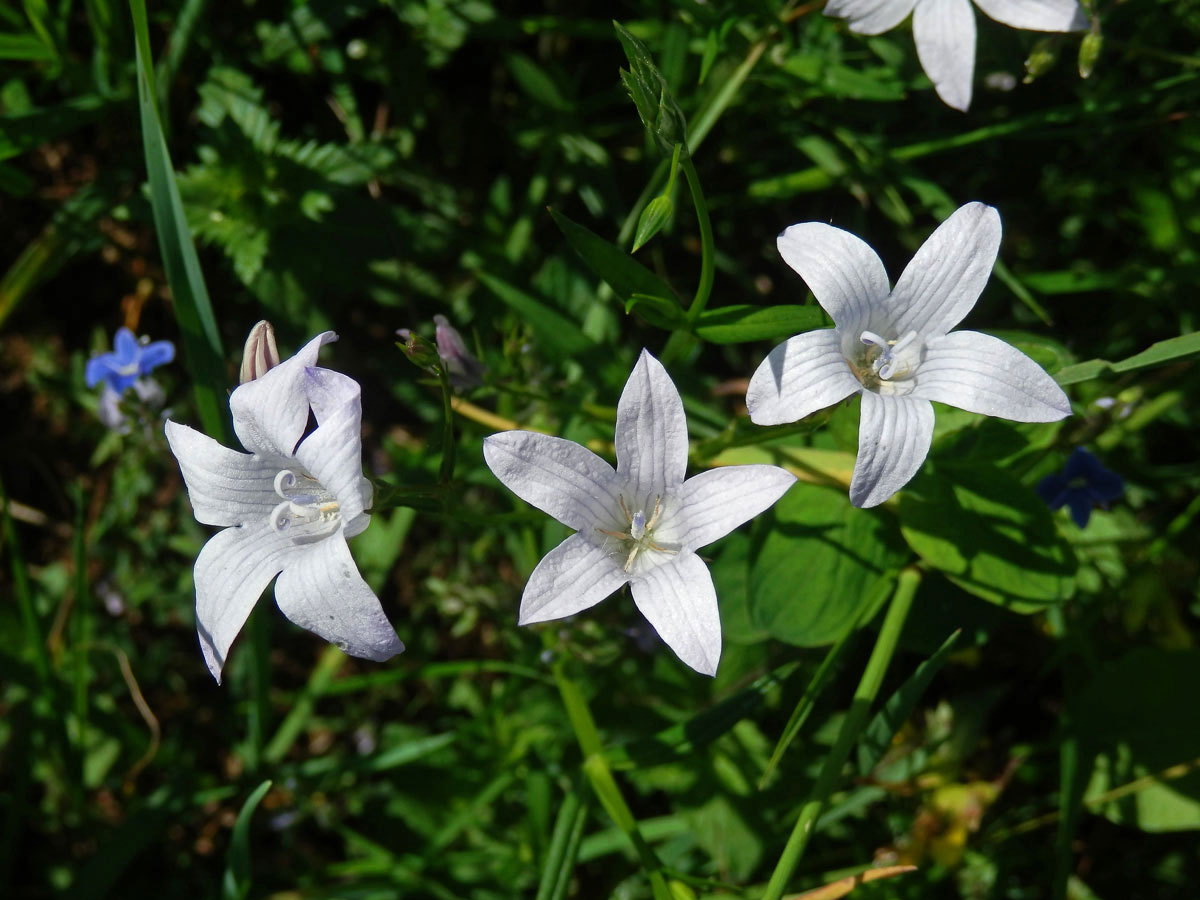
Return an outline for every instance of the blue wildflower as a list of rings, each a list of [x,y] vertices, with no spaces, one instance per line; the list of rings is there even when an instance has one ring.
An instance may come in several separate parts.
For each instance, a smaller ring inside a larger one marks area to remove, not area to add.
[[[1073,522],[1082,529],[1087,525],[1093,507],[1097,505],[1107,509],[1108,503],[1122,497],[1124,489],[1121,477],[1103,466],[1095,455],[1078,446],[1070,456],[1062,473],[1047,476],[1040,481],[1036,488],[1037,493],[1053,511],[1068,505]]]
[[[88,388],[94,387],[103,382],[117,394],[122,394],[135,384],[138,378],[149,373],[155,368],[173,360],[175,353],[173,343],[165,340],[141,344],[129,329],[122,327],[116,333],[114,340],[114,352],[100,354],[87,362],[85,377]]]

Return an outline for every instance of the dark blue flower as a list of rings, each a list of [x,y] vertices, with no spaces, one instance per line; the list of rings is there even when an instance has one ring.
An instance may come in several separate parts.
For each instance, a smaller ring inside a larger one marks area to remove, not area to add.
[[[1074,523],[1081,528],[1087,525],[1093,507],[1097,505],[1107,509],[1108,503],[1122,497],[1124,489],[1121,477],[1103,466],[1095,456],[1079,446],[1071,454],[1062,473],[1047,476],[1038,483],[1036,491],[1053,511],[1067,505]]]
[[[104,382],[119,395],[124,393],[140,377],[147,374],[157,367],[173,360],[175,353],[173,343],[164,340],[141,344],[129,329],[122,327],[117,332],[114,339],[114,351],[94,357],[87,363],[85,377],[89,388]]]

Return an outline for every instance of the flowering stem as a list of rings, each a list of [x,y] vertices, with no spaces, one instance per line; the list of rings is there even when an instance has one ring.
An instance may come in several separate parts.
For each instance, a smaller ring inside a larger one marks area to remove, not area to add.
[[[445,364],[439,363],[437,371],[443,398],[443,414],[444,418],[443,433],[442,459],[439,474],[439,483],[444,484],[449,483],[453,478],[456,446],[454,437],[452,399],[453,394]]]
[[[714,278],[714,243],[711,223],[706,203],[694,164],[689,154],[680,159],[687,180],[698,220],[701,242],[701,268],[700,281],[687,314],[687,330],[673,332],[661,355],[661,362],[668,364],[685,356],[698,340],[692,332],[699,317],[705,308],[711,294]]]
[[[714,243],[712,229],[706,203],[695,167],[689,154],[682,159],[682,164],[697,215],[701,241],[701,271],[700,282],[687,315],[689,323],[693,325],[705,308],[711,293],[714,277]]]
[[[630,840],[649,878],[655,900],[670,900],[670,893],[663,875],[663,866],[640,832],[636,819],[625,800],[609,766],[600,736],[580,685],[567,671],[566,662],[560,658],[554,665],[554,677],[583,755],[583,770],[601,804],[617,826]]]
[[[832,794],[847,758],[865,724],[872,705],[895,650],[897,642],[921,579],[921,572],[912,566],[902,571],[874,648],[844,720],[834,746],[825,760],[809,798],[801,809],[790,837],[770,879],[762,900],[780,900],[786,887],[802,856],[817,821]]]

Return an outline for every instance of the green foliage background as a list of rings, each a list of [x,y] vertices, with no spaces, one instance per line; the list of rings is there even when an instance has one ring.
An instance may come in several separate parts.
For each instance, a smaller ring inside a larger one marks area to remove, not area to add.
[[[1200,6],[1178,0],[1095,3],[1104,49],[1086,81],[1076,73],[1080,37],[1018,33],[980,15],[975,104],[967,115],[940,104],[918,64],[909,27],[862,39],[811,2],[513,3],[478,0],[153,3],[139,60],[133,32],[141,2],[26,0],[0,7],[0,276],[0,474],[6,499],[0,596],[0,894],[5,897],[649,898],[656,865],[677,897],[760,897],[843,722],[900,569],[915,565],[922,581],[873,713],[788,890],[809,890],[878,862],[914,862],[920,871],[856,888],[863,898],[1193,898],[1200,873],[1200,759],[1196,383],[1200,215]],[[363,384],[365,467],[403,491],[351,548],[409,650],[385,666],[351,660],[287,623],[267,598],[236,645],[225,687],[213,684],[196,648],[190,564],[203,542],[155,414],[138,410],[126,436],[101,427],[83,366],[121,324],[181,347],[179,362],[158,372],[174,418],[219,432],[246,330],[265,316],[288,354],[324,328],[341,334],[322,359]],[[744,381],[776,341],[828,322],[773,244],[796,221],[833,222],[876,247],[894,279],[937,222],[971,199],[997,206],[1006,231],[995,276],[964,326],[1003,335],[1058,375],[1077,413],[1060,425],[1017,425],[941,408],[931,459],[894,504],[861,512],[845,499],[858,411],[844,405],[797,425],[759,430],[744,417]],[[480,439],[508,422],[609,446],[619,391],[641,347],[666,358],[688,410],[693,466],[773,460],[803,477],[773,512],[709,548],[727,642],[716,680],[694,675],[663,646],[623,592],[573,622],[517,629],[516,608],[527,574],[565,530],[503,491],[481,462]],[[489,368],[485,385],[462,393],[454,422],[455,477],[440,479],[447,448],[438,382],[395,349],[399,326],[432,338],[434,314],[447,315]],[[1080,530],[1032,492],[1080,444],[1125,478],[1126,497]],[[638,822],[642,854],[594,797],[555,679],[569,676],[590,700],[608,763]],[[629,257],[642,208],[663,190],[682,119],[712,229],[714,277],[706,308],[693,307],[708,241],[682,169],[644,247]],[[669,93],[628,96],[614,16],[645,46]],[[1022,61],[1036,49],[1058,57],[1042,76],[1022,84]],[[173,169],[180,207],[164,207]],[[177,238],[195,235],[198,267]]]

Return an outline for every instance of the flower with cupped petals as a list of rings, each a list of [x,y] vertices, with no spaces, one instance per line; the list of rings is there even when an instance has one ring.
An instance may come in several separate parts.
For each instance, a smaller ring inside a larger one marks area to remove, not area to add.
[[[355,656],[382,662],[404,649],[375,595],[358,572],[346,541],[368,527],[372,488],[361,466],[361,401],[359,384],[347,376],[315,365],[320,346],[337,338],[327,331],[313,339],[294,356],[235,389],[229,398],[235,432],[249,454],[231,450],[192,428],[167,420],[165,427],[168,442],[179,463],[198,522],[223,528],[204,545],[195,563],[197,626],[204,659],[218,683],[229,649],[258,599],[274,578],[276,603],[288,618]],[[310,412],[318,423],[306,434]]]
[[[976,41],[976,23],[970,0],[831,0],[824,9],[827,15],[848,20],[850,31],[866,35],[878,35],[898,25],[911,14],[914,39],[921,64],[944,103],[964,112],[971,103]],[[1018,29],[1048,32],[1075,32],[1088,28],[1087,15],[1076,0],[973,0],[989,18]]]
[[[524,589],[519,616],[520,625],[557,619],[583,612],[629,582],[635,605],[682,661],[703,674],[715,674],[721,651],[721,629],[715,589],[708,568],[695,552],[776,503],[796,479],[787,470],[766,464],[716,468],[684,480],[688,457],[687,427],[681,397],[660,361],[643,350],[620,396],[615,433],[616,469],[586,448],[565,439],[521,430],[495,434],[484,440],[484,458],[496,477],[521,498],[577,531],[540,561]]]
[[[1120,476],[1105,467],[1097,457],[1082,447],[1076,447],[1068,459],[1063,472],[1045,476],[1037,485],[1036,492],[1053,511],[1068,506],[1072,519],[1079,528],[1086,528],[1094,506],[1107,509],[1110,502],[1117,500],[1124,494],[1124,484]]]
[[[846,231],[821,223],[802,223],[787,228],[776,242],[783,259],[802,277],[836,326],[797,335],[773,349],[751,378],[746,400],[752,422],[765,426],[795,421],[860,392],[862,396],[857,458],[850,487],[850,500],[859,508],[881,504],[910,480],[925,461],[933,436],[933,400],[969,411],[1024,422],[1051,422],[1071,415],[1070,401],[1053,379],[1030,358],[998,338],[972,331],[950,332],[973,307],[990,275],[999,247],[1002,226],[996,209],[975,201],[964,205],[943,222],[918,250],[892,289],[881,261],[868,245]]]

